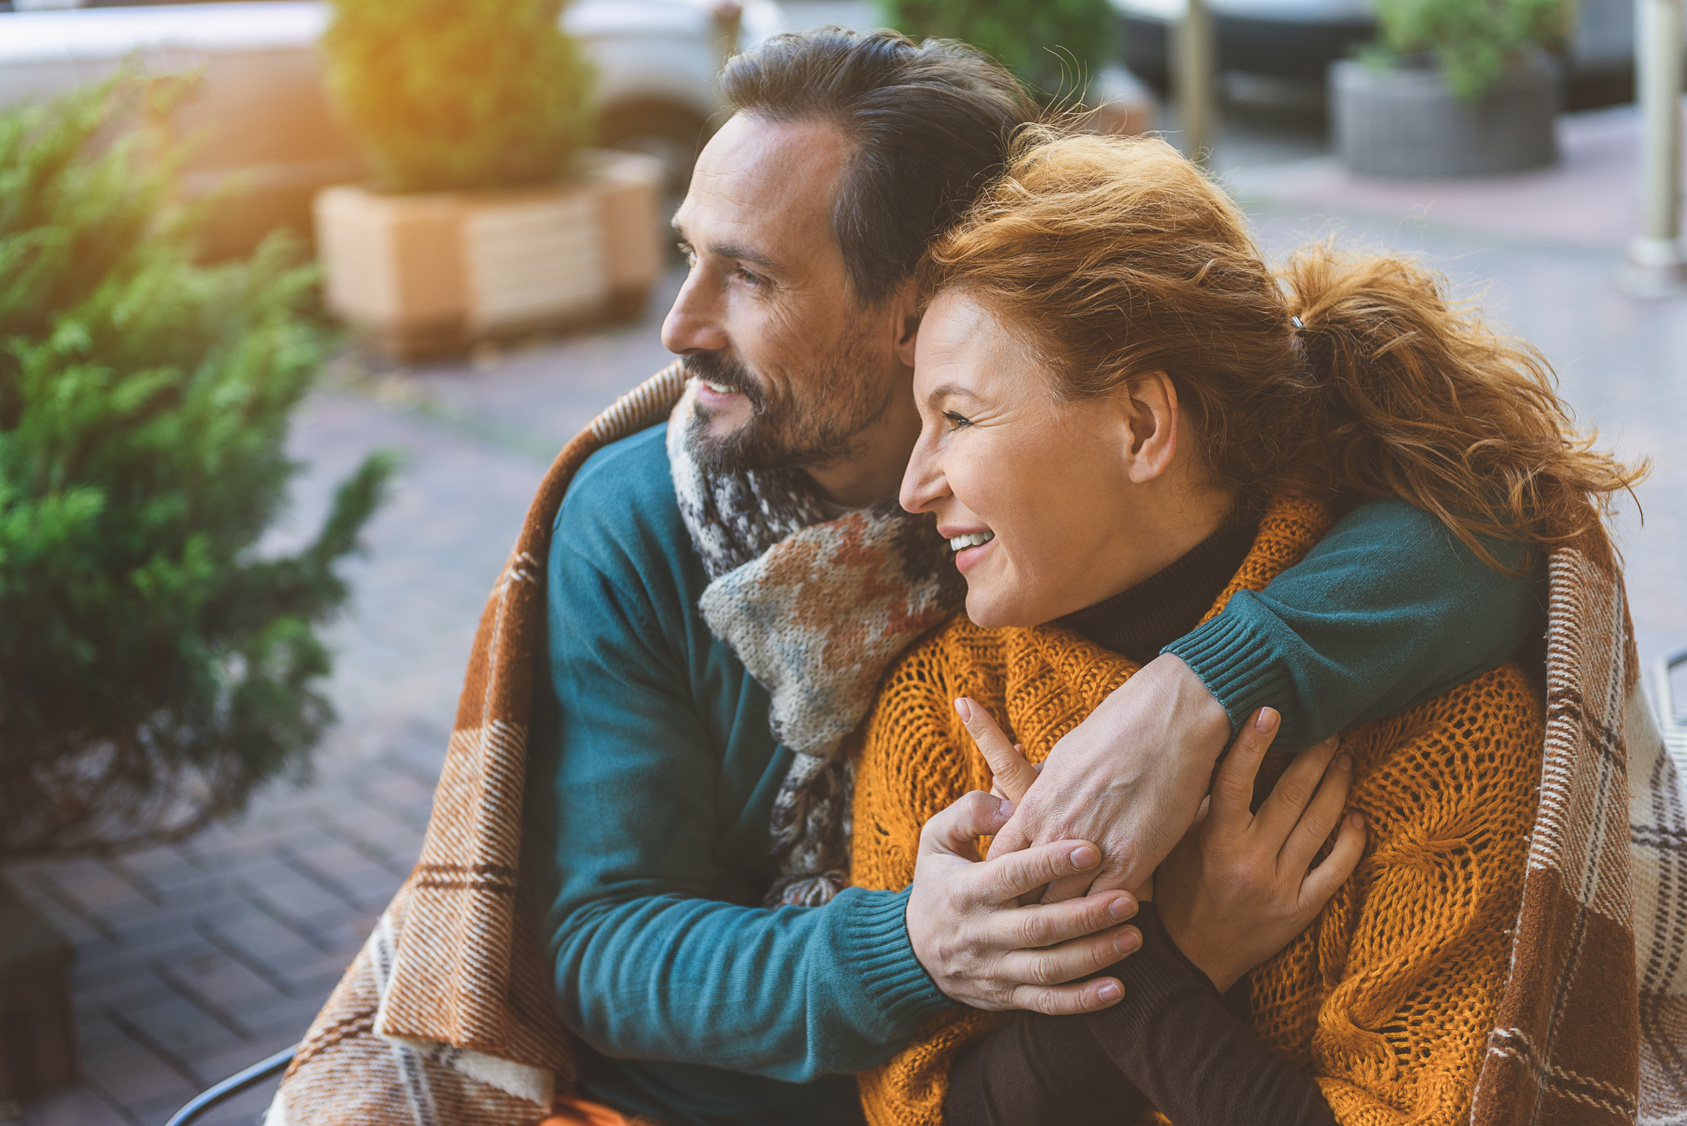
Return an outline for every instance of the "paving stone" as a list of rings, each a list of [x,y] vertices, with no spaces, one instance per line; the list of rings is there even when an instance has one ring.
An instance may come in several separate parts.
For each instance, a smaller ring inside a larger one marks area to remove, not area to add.
[[[222,951],[209,947],[203,951],[186,958],[174,959],[160,969],[171,984],[199,1002],[213,1006],[222,1011],[235,1012],[245,1006],[282,1000],[285,996],[272,981],[260,976],[250,968]]]
[[[194,1003],[184,996],[173,993],[135,1006],[112,1006],[109,1010],[122,1027],[144,1036],[149,1044],[168,1054],[172,1060],[183,1060],[203,1050],[220,1046],[243,1036],[243,1029]]]
[[[108,1102],[86,1086],[80,1086],[32,1103],[20,1120],[27,1126],[133,1126],[132,1120],[120,1113]]]
[[[175,1097],[183,1093],[190,1098],[192,1080],[163,1056],[127,1036],[96,1051],[84,1051],[83,1071],[86,1078],[120,1106],[130,1106],[137,1102],[157,1098]]]

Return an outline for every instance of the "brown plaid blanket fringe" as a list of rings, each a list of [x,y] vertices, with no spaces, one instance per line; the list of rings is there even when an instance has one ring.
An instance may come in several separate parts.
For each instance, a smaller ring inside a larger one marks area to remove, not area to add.
[[[533,657],[544,636],[544,570],[552,524],[573,474],[595,450],[666,418],[683,392],[684,378],[676,363],[616,402],[562,450],[537,492],[513,551],[483,611],[420,860],[305,1036],[265,1119],[265,1126],[533,1126],[573,1081],[573,1046],[552,1005],[552,985],[518,881],[520,826]],[[1508,982],[1477,1085],[1470,1119],[1476,1126],[1632,1123],[1687,1126],[1687,823],[1682,784],[1642,695],[1621,579],[1572,550],[1553,556],[1547,666],[1549,719],[1540,801]]]

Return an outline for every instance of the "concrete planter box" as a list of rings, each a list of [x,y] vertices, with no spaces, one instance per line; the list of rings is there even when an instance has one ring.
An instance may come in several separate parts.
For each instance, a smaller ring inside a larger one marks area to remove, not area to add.
[[[1473,107],[1459,100],[1447,88],[1437,67],[1409,66],[1381,69],[1348,59],[1333,63],[1329,73],[1330,101],[1336,149],[1348,168],[1358,174],[1399,177],[1451,177],[1513,172],[1551,164],[1557,159],[1555,120],[1562,98],[1562,79],[1549,58],[1534,54],[1516,64],[1504,82]]]
[[[638,154],[595,152],[583,156],[581,177],[554,187],[497,191],[386,195],[361,186],[337,186],[320,191],[315,200],[316,231],[328,306],[382,349],[402,359],[461,350],[477,341],[631,315],[641,311],[661,265],[658,197],[664,169],[656,159]]]

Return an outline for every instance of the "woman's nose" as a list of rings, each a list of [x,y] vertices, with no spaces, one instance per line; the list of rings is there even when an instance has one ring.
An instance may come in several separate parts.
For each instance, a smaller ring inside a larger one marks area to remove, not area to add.
[[[699,352],[716,352],[724,350],[729,343],[720,314],[721,304],[703,269],[693,266],[664,321],[661,331],[662,344],[671,352],[681,355]]]
[[[899,502],[906,511],[915,514],[930,510],[931,506],[948,492],[946,481],[941,471],[933,444],[928,440],[923,430],[908,462],[899,492]]]

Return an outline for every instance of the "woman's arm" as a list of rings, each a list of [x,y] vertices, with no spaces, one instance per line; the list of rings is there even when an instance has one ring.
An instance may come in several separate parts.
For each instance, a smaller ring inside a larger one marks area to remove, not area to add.
[[[947,1126],[1058,1126],[1129,1122],[1133,1115],[1151,1104],[1179,1126],[1334,1126],[1335,1119],[1315,1080],[1266,1047],[1245,1023],[1232,1013],[1206,976],[1181,956],[1158,920],[1153,903],[1145,903],[1137,920],[1144,936],[1143,948],[1114,970],[1124,983],[1126,1000],[1108,1010],[1079,1017],[1049,1017],[1025,1012],[967,1048],[951,1069],[943,1119]]]
[[[1277,717],[1267,709],[1248,725],[1214,780],[1207,814],[1156,875],[1156,903],[1144,903],[1137,919],[1144,945],[1114,971],[1124,986],[1125,1000],[1110,1009],[1075,1019],[1022,1014],[967,1049],[951,1070],[943,1120],[951,1126],[1006,1126],[1011,1123],[1071,1126],[1120,1121],[1122,1112],[1151,1103],[1181,1126],[1223,1126],[1242,1121],[1270,1126],[1333,1126],[1334,1118],[1315,1081],[1268,1048],[1222,1002],[1220,993],[1294,939],[1353,870],[1363,844],[1360,823],[1340,816],[1352,779],[1351,762],[1328,742],[1299,755],[1255,814],[1249,809],[1260,764],[1277,729]],[[1022,793],[1034,775],[989,716],[972,714],[970,726],[1004,793]],[[1316,853],[1339,823],[1335,847],[1323,863],[1311,868]],[[962,715],[984,711],[961,701]],[[1183,950],[1167,930],[1182,935]]]

